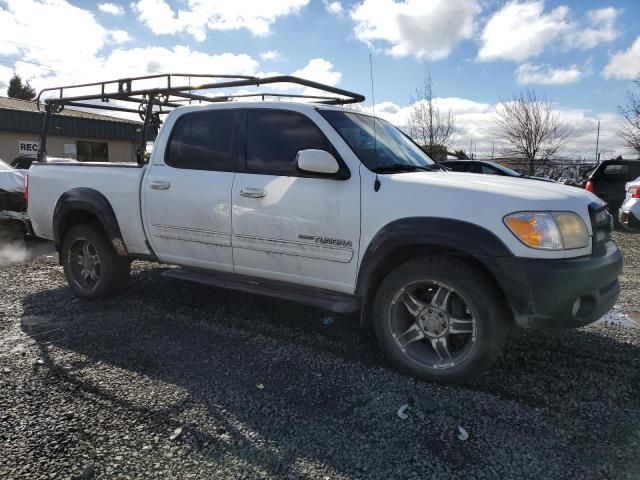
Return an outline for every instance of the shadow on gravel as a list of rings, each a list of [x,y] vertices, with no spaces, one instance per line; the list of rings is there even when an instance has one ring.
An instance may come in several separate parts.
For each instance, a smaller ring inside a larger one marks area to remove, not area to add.
[[[159,268],[134,273],[128,295],[94,303],[74,299],[67,289],[43,291],[24,298],[23,330],[39,344],[44,365],[55,378],[145,420],[146,427],[160,436],[182,424],[186,428],[180,439],[191,452],[222,462],[230,454],[258,471],[281,476],[302,459],[326,465],[336,473],[392,478],[404,473],[406,461],[439,472],[463,474],[474,465],[505,476],[504,464],[515,464],[534,474],[552,477],[630,475],[638,472],[637,450],[628,451],[627,445],[637,442],[640,429],[640,348],[624,341],[624,330],[611,329],[620,335],[605,335],[602,329],[552,332],[517,331],[513,333],[505,353],[491,371],[465,388],[441,387],[409,379],[389,370],[378,353],[374,340],[359,329],[356,316],[336,317],[329,327],[319,311],[288,302],[161,279]],[[463,444],[453,435],[458,424],[470,426],[471,440]],[[395,412],[402,402],[409,402],[412,420],[400,421]],[[162,397],[155,384],[175,386],[180,395]],[[79,354],[82,360],[70,366],[60,360],[67,353]]]

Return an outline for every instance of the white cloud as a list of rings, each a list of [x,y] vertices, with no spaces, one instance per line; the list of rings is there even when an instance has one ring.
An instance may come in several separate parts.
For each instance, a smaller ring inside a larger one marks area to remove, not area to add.
[[[155,34],[174,34],[183,29],[184,25],[177,17],[168,3],[164,0],[142,0],[132,4],[132,9],[138,13],[139,20],[146,24]]]
[[[582,76],[581,70],[575,65],[565,68],[554,68],[547,64],[543,64],[537,65],[529,63],[524,63],[517,68],[516,75],[518,83],[525,85],[531,84],[546,85],[561,85],[578,82]]]
[[[587,12],[588,26],[582,27],[576,25],[573,32],[570,32],[565,39],[565,43],[570,47],[589,49],[594,47],[602,43],[609,43],[616,39],[619,35],[619,29],[616,28],[615,23],[621,11],[610,6],[605,8],[591,10]]]
[[[184,65],[189,65],[189,69],[196,72],[222,72],[226,74],[253,75],[258,71],[259,63],[249,55],[226,53],[212,55],[192,49],[188,46],[179,45],[172,48],[158,47],[152,47],[114,50],[110,55],[103,60],[103,70],[110,72],[110,76],[116,78],[130,75],[133,66],[137,66],[138,70],[135,74],[176,72],[184,70]]]
[[[351,10],[351,18],[355,21],[354,34],[358,39],[375,48],[382,48],[384,52],[399,57],[410,55],[420,58],[435,60],[447,57],[461,40],[468,39],[473,35],[475,18],[480,9],[476,0],[408,0],[399,3],[394,0],[364,0]]]
[[[179,9],[176,13],[166,0],[140,0],[132,4],[133,10],[137,12],[140,20],[144,23],[156,34],[174,34],[180,32],[186,32],[193,36],[197,41],[205,41],[207,34],[207,29],[224,31],[242,29],[247,29],[257,36],[264,36],[269,34],[271,25],[280,17],[296,13],[302,8],[308,4],[310,0],[273,0],[256,2],[252,0],[219,1],[199,0],[188,0],[186,9]]]
[[[627,50],[616,52],[610,59],[603,71],[603,75],[607,78],[626,79],[635,79],[640,77],[640,35]]]
[[[275,50],[271,50],[260,53],[259,55],[262,61],[277,61],[281,59],[281,55],[279,51]]]
[[[341,2],[339,1],[328,2],[327,0],[324,0],[324,4],[327,11],[332,14],[338,16],[342,16],[344,12],[344,9]]]
[[[25,45],[17,43],[12,45],[13,53],[25,62],[18,62],[15,66],[16,72],[26,79],[50,75],[60,70],[72,70],[79,68],[93,69],[97,66],[96,56],[109,38],[109,32],[99,24],[90,12],[72,5],[66,1],[46,2],[31,0],[9,0],[0,4],[0,22],[3,38],[14,39],[18,42],[24,41]],[[4,43],[0,43],[3,53],[7,54]]]
[[[103,12],[106,13],[119,16],[119,15],[123,15],[125,13],[124,8],[120,5],[112,3],[106,2],[108,3],[102,3],[98,5],[98,9]]]
[[[122,30],[113,30],[108,32],[110,37],[114,42],[118,44],[122,44],[130,41],[131,39],[130,35],[126,31]]]
[[[333,71],[333,64],[325,59],[321,58],[315,58],[310,60],[306,66],[292,73],[292,75],[300,77],[317,82],[329,85],[334,86],[340,82],[342,76],[341,72]]]
[[[474,149],[479,158],[489,158],[493,149],[496,155],[500,155],[501,143],[496,134],[493,118],[498,104],[483,103],[468,99],[456,97],[440,97],[435,99],[441,111],[446,113],[450,109],[455,118],[456,130],[450,150],[461,149],[468,152],[470,141],[473,141]],[[605,159],[621,154],[628,157],[629,153],[617,135],[620,125],[619,115],[611,113],[597,114],[589,110],[564,108],[557,106],[555,111],[561,118],[569,123],[575,134],[564,153],[564,157],[576,159],[581,158],[593,159],[595,148],[595,138],[597,127],[597,122],[601,120],[600,149]],[[412,105],[401,106],[394,103],[385,101],[375,105],[375,114],[380,117],[407,131],[408,121]],[[371,114],[372,108],[368,106],[363,109]]]
[[[530,0],[523,2],[511,1],[492,15],[483,30],[480,38],[481,44],[478,54],[478,61],[488,61],[500,59],[522,62],[543,52],[545,48],[558,43],[564,50],[576,48],[587,49],[615,40],[619,34],[615,23],[621,11],[611,7],[590,10],[586,12],[586,20],[582,22],[571,19],[571,12],[568,6],[559,6],[545,13],[545,0]]]
[[[545,15],[544,10],[544,0],[525,3],[510,2],[493,15],[487,23],[481,35],[481,47],[478,53],[478,59],[482,61],[501,59],[523,61],[530,57],[537,55],[559,35],[567,29],[569,25],[567,19],[569,9],[563,6],[557,7]]]

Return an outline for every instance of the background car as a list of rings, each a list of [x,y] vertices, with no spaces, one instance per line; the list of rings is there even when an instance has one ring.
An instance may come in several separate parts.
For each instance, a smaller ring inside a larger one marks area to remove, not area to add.
[[[494,162],[482,160],[445,160],[438,162],[441,164],[453,170],[452,171],[484,174],[506,176],[533,179],[551,182],[554,182],[554,180],[542,177],[537,177],[527,176],[509,168]]]
[[[33,162],[37,161],[37,157],[31,156],[20,156],[15,158],[11,163],[11,166],[16,169],[21,169],[28,170],[31,166]],[[77,160],[68,158],[48,158],[48,161],[52,163],[77,163]]]
[[[0,159],[0,211],[25,211],[26,207],[23,195],[25,189],[26,171],[15,169]]]
[[[625,199],[625,185],[640,176],[640,160],[628,160],[616,159],[602,161],[596,168],[592,170],[585,185],[585,189],[595,194],[607,203],[607,207],[619,225],[619,210]]]
[[[618,221],[626,230],[640,232],[640,176],[635,181],[627,183],[625,187],[626,193],[625,200],[619,210]]]

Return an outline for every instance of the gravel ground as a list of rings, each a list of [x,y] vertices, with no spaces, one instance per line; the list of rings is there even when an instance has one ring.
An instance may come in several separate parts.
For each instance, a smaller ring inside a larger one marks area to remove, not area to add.
[[[130,291],[125,296],[101,302],[85,302],[70,295],[54,255],[45,255],[0,270],[0,479],[130,478],[171,479],[280,478],[284,479],[411,478],[640,478],[640,329],[600,323],[579,330],[554,332],[514,331],[503,356],[489,372],[467,387],[442,387],[407,378],[393,371],[379,355],[374,340],[358,329],[356,316],[335,316],[331,323],[317,310],[281,301],[162,279],[160,265],[135,263]],[[627,258],[619,309],[633,316],[640,312],[640,236],[615,235]],[[404,421],[395,413],[403,403],[409,405]],[[459,425],[468,432],[468,440],[459,439]]]

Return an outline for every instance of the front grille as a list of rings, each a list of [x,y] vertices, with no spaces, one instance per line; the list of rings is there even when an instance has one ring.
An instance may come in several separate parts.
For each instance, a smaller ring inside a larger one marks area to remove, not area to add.
[[[606,252],[606,243],[610,241],[613,229],[613,219],[610,213],[607,211],[605,206],[597,203],[593,203],[589,205],[589,211],[591,222],[593,235],[592,239],[593,251],[593,255],[597,256],[602,255]]]

